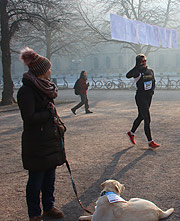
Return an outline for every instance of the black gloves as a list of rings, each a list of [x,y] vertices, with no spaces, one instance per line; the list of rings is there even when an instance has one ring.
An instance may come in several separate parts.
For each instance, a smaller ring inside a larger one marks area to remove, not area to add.
[[[133,71],[133,77],[136,78],[140,75],[140,68],[136,66],[132,69]]]
[[[57,116],[56,111],[55,105],[51,102],[49,102],[47,106],[48,111],[52,114],[51,115],[53,118]]]

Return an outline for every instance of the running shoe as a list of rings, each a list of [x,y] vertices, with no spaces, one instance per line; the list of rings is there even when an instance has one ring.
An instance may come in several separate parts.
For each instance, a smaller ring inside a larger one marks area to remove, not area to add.
[[[135,145],[136,143],[134,139],[135,136],[131,134],[130,130],[128,133],[127,131],[127,136],[128,136],[131,142],[131,143]]]
[[[148,147],[155,148],[156,148],[160,146],[160,145],[156,143],[153,141],[151,141],[148,145],[150,146]]]

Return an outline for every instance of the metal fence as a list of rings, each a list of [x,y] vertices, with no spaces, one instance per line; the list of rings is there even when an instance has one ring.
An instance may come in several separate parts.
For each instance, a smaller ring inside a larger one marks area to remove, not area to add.
[[[110,78],[104,77],[99,78],[95,77],[89,78],[88,81],[90,85],[89,89],[94,89],[121,90],[136,90],[136,85],[134,80],[132,79],[128,79],[124,77],[116,77],[118,76]],[[180,77],[160,76],[156,78],[156,89],[163,90],[176,90],[180,89]],[[61,78],[52,78],[51,81],[52,81],[57,85],[58,89],[72,89],[76,80],[78,79],[74,78],[69,79],[65,77]],[[22,81],[18,79],[14,80],[13,81],[15,90],[21,87],[22,85]],[[3,87],[3,81],[0,81],[0,89],[4,88]]]

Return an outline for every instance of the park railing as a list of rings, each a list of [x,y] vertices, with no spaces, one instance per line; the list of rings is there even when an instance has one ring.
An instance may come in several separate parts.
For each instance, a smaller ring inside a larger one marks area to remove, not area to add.
[[[132,79],[128,79],[124,77],[120,77],[115,76],[115,77],[108,78],[110,77],[104,77],[97,78],[99,77],[93,77],[88,79],[90,85],[89,89],[93,89],[91,90],[98,89],[117,90],[136,90],[136,84],[134,80]],[[161,76],[157,76],[159,77],[156,77],[156,89],[161,90],[176,90],[180,89],[180,77]],[[51,82],[52,81],[57,85],[58,89],[72,89],[76,80],[78,80],[74,78],[68,79],[65,77],[61,77],[63,78],[51,78]],[[13,81],[14,85],[14,89],[19,89],[22,85],[22,84],[21,80],[15,80]],[[3,87],[3,81],[0,81],[0,89],[4,88]]]
[[[125,89],[132,90],[136,90],[136,84],[134,80],[132,79],[119,78],[115,79],[96,79],[92,78],[91,90],[92,89],[119,89],[123,90]],[[173,76],[171,80],[169,76],[165,77],[157,77],[156,80],[156,89],[163,90],[176,90],[180,89],[180,79],[174,77]]]

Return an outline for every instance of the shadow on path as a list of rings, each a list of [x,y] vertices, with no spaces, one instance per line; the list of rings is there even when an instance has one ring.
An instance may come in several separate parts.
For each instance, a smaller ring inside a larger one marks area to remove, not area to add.
[[[18,127],[14,128],[7,130],[3,132],[0,132],[0,137],[4,138],[2,137],[5,135],[12,135],[22,131],[22,127]]]
[[[147,150],[141,155],[137,158],[131,162],[120,171],[113,177],[112,176],[114,170],[115,170],[117,163],[118,165],[119,160],[126,152],[132,148],[133,147],[129,147],[113,155],[113,160],[106,166],[105,167],[104,171],[98,180],[94,183],[79,197],[82,203],[85,207],[89,206],[99,195],[100,191],[101,191],[100,186],[101,183],[108,179],[114,179],[118,180],[123,177],[123,175],[131,169],[141,160],[145,157],[149,155],[156,154],[155,152]],[[76,199],[67,204],[62,207],[63,211],[67,214],[68,214],[72,213],[70,212],[72,208],[76,208],[76,214],[73,215],[75,215],[74,220],[81,215],[82,215],[83,211],[80,206],[78,208],[77,204],[77,200]]]

